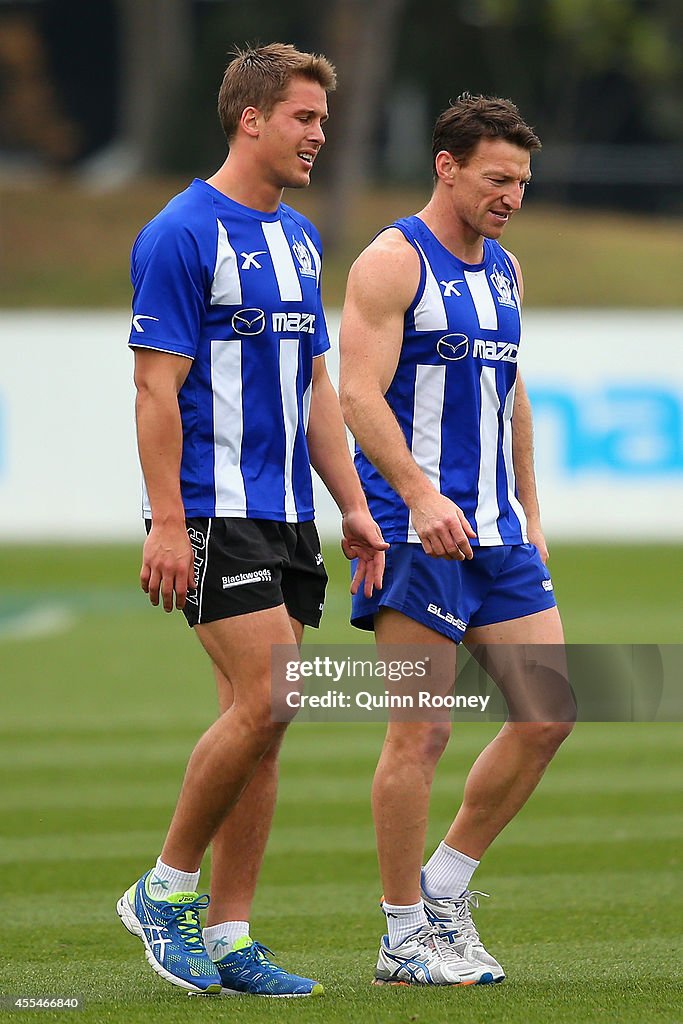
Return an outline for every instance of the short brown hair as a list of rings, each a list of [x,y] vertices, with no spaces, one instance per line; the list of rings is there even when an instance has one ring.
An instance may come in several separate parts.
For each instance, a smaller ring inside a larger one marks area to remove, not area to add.
[[[268,116],[287,88],[291,79],[300,76],[316,82],[326,91],[333,91],[336,85],[336,69],[324,56],[301,52],[291,44],[273,43],[267,45],[234,50],[234,58],[226,67],[218,99],[218,112],[222,127],[229,142],[234,138],[243,110],[249,106],[256,107]]]
[[[524,122],[515,104],[506,99],[476,95],[464,92],[440,115],[435,124],[432,143],[432,157],[434,161],[438,153],[444,150],[450,153],[458,163],[465,165],[481,139],[502,139],[529,151],[541,149],[541,142],[533,129]]]

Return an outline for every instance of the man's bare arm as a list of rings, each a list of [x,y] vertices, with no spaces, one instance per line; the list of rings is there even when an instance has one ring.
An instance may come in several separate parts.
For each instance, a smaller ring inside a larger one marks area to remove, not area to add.
[[[351,589],[354,594],[363,583],[365,595],[370,598],[374,587],[381,588],[384,568],[384,552],[388,546],[383,540],[381,532],[372,517],[348,448],[346,433],[337,395],[327,373],[324,355],[314,358],[311,404],[307,436],[310,459],[342,513],[342,547],[347,558],[359,558]]]
[[[544,562],[548,561],[548,551],[541,524],[540,510],[537,492],[534,464],[533,437],[533,423],[531,406],[525,384],[518,371],[515,388],[515,398],[512,421],[513,435],[513,462],[518,494],[527,519],[527,532],[530,542],[537,546]]]
[[[136,418],[139,455],[152,510],[152,528],[143,548],[143,562],[140,575],[141,585],[153,605],[158,605],[160,593],[165,612],[173,609],[174,593],[176,608],[184,607],[187,591],[195,586],[192,548],[186,531],[185,516],[180,486],[180,467],[182,455],[182,427],[178,401],[178,393],[192,365],[191,360],[173,354],[138,348],[135,352]]]
[[[350,271],[340,337],[341,364],[340,397],[346,422],[367,456],[410,509],[412,522],[427,554],[452,559],[471,558],[472,553],[468,538],[475,536],[461,509],[437,490],[417,464],[408,448],[404,435],[384,396],[394,375],[401,351],[405,311],[413,300],[419,282],[420,268],[417,254],[396,229],[385,232],[362,253]]]
[[[512,421],[513,435],[513,462],[519,498],[527,519],[527,534],[531,543],[536,544],[544,564],[548,559],[549,555],[541,524],[540,511],[535,478],[533,443],[533,422],[532,411],[525,384],[519,370],[516,377],[515,398]],[[524,283],[520,264],[512,252],[507,252],[515,268],[520,299],[524,297]]]

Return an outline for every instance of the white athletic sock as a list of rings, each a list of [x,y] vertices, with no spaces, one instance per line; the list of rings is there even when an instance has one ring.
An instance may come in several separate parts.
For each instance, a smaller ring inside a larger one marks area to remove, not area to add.
[[[171,894],[178,892],[195,892],[198,885],[200,872],[186,872],[178,870],[167,865],[159,858],[147,881],[147,892],[152,899],[161,900],[167,900]]]
[[[472,876],[480,862],[448,846],[442,841],[424,867],[424,889],[428,895],[437,898],[459,897],[468,887]]]
[[[393,905],[383,902],[382,907],[387,918],[388,939],[390,948],[396,948],[412,933],[420,929],[427,921],[423,901],[421,900],[413,905]]]
[[[204,928],[203,933],[204,944],[211,959],[215,962],[225,957],[232,949],[237,940],[244,937],[249,937],[249,923],[245,921],[229,921],[212,926]]]

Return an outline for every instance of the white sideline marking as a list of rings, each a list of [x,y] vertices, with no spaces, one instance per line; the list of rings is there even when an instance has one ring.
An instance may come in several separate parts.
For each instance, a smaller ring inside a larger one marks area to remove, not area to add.
[[[0,641],[7,640],[11,641],[47,637],[66,632],[76,624],[77,617],[68,607],[60,605],[38,605],[19,613],[0,620]]]

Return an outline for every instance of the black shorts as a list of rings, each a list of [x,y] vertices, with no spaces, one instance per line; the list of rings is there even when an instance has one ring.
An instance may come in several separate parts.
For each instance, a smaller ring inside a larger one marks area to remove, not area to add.
[[[194,563],[197,588],[188,592],[184,612],[189,625],[193,626],[284,605],[289,615],[303,624],[318,627],[322,615],[327,579],[315,522],[289,523],[259,519],[223,518],[188,518],[185,523],[194,552]],[[147,530],[151,529],[151,521],[146,521]]]

